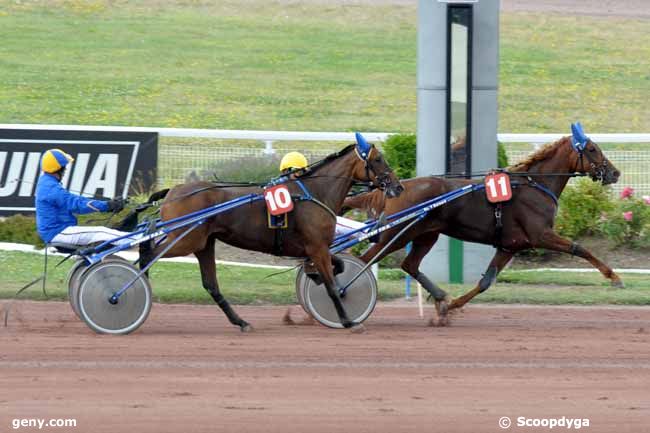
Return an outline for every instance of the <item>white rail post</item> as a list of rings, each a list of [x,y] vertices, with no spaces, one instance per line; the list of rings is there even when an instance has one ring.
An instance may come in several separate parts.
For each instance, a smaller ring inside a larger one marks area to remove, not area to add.
[[[376,280],[380,279],[379,278],[379,267],[378,263],[374,263],[371,267],[371,270],[373,274],[374,275]]]
[[[265,140],[265,146],[264,153],[268,155],[272,155],[275,154],[275,150],[273,147],[273,140]]]

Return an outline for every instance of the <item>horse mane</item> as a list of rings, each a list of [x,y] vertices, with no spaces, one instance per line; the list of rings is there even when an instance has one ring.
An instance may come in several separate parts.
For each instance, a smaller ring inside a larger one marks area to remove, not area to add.
[[[527,171],[537,162],[549,159],[551,157],[563,146],[570,137],[562,137],[556,141],[545,145],[522,161],[514,165],[507,167],[507,170],[516,172],[521,171]]]
[[[356,145],[354,144],[350,144],[341,150],[337,152],[328,155],[324,158],[311,164],[307,166],[307,170],[303,173],[298,175],[298,177],[307,177],[314,172],[325,165],[334,160],[348,153],[354,149]],[[303,171],[303,169],[298,169],[297,172]]]

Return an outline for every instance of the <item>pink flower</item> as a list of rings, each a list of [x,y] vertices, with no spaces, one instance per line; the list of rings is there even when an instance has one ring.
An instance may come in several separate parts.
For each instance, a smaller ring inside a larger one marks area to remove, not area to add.
[[[627,212],[623,212],[623,216],[626,221],[632,221],[633,217],[633,212],[631,211],[625,211]]]
[[[643,201],[648,205],[650,205],[650,196],[646,195],[645,195],[643,196],[642,197]]]
[[[625,199],[630,197],[633,195],[634,189],[628,186],[629,187],[626,187],[621,191],[620,196],[621,199]]]

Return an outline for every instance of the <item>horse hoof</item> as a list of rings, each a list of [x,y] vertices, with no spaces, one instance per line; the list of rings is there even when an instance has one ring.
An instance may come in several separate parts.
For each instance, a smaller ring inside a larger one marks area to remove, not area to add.
[[[254,328],[249,324],[245,324],[240,327],[241,332],[245,333],[249,333],[254,331]]]
[[[359,323],[354,325],[349,328],[350,332],[354,334],[360,334],[365,332],[365,327],[363,324]]]
[[[282,323],[285,325],[287,325],[291,326],[296,325],[295,321],[292,319],[291,315],[291,311],[289,308],[284,315],[282,319]]]
[[[450,323],[448,318],[447,316],[443,316],[438,318],[437,319],[432,317],[428,322],[427,325],[430,327],[447,327]]]
[[[625,287],[625,286],[622,280],[619,279],[619,280],[612,281],[612,287],[620,289],[624,289]]]
[[[449,304],[446,298],[445,300],[436,301],[435,305],[436,311],[439,317],[446,317],[449,311]]]

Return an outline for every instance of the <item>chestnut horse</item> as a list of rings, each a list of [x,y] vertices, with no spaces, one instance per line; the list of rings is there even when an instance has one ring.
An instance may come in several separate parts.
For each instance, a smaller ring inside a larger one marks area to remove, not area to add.
[[[337,260],[330,255],[329,248],[335,234],[335,215],[339,210],[354,181],[371,182],[392,197],[398,196],[403,188],[378,149],[368,143],[358,134],[358,144],[349,146],[337,153],[333,154],[286,179],[286,184],[294,200],[294,209],[289,213],[287,224],[280,247],[282,255],[293,257],[308,257],[314,264],[324,282],[343,326],[358,331],[363,330],[363,325],[350,322],[339,297],[332,266]],[[210,218],[180,240],[163,257],[185,256],[193,253],[199,261],[203,285],[231,322],[245,332],[252,329],[248,323],[239,317],[220,292],[216,276],[215,253],[215,239],[220,240],[235,247],[269,253],[278,253],[277,229],[268,228],[267,212],[264,200],[244,204]],[[179,217],[252,193],[263,194],[262,186],[231,187],[205,182],[195,182],[176,186],[169,191],[160,209],[162,222]],[[145,265],[184,231],[171,232],[165,242],[154,248],[150,245],[141,249],[141,267]]]
[[[502,206],[502,228],[498,229],[496,224],[495,207],[487,199],[484,190],[475,191],[433,210],[420,222],[415,225],[381,255],[379,259],[412,243],[412,249],[401,265],[402,269],[418,281],[435,299],[441,326],[447,324],[447,310],[463,306],[475,296],[488,289],[516,252],[532,248],[542,248],[572,254],[586,259],[617,287],[622,287],[622,281],[612,269],[576,243],[562,237],[552,229],[557,210],[557,198],[563,191],[571,174],[587,174],[595,181],[609,184],[617,182],[620,173],[604,155],[598,145],[585,136],[580,126],[575,124],[574,134],[547,145],[517,165],[508,168],[513,185],[513,198]],[[446,293],[419,271],[420,263],[436,242],[440,233],[465,241],[494,245],[497,250],[483,277],[471,291],[453,300]],[[399,198],[385,200],[382,194],[374,191],[345,199],[344,207],[364,209],[376,217],[382,210],[389,215],[477,181],[434,177],[421,177],[403,181],[404,191]],[[361,256],[361,260],[368,262],[393,238],[403,225],[382,233],[379,241]]]

